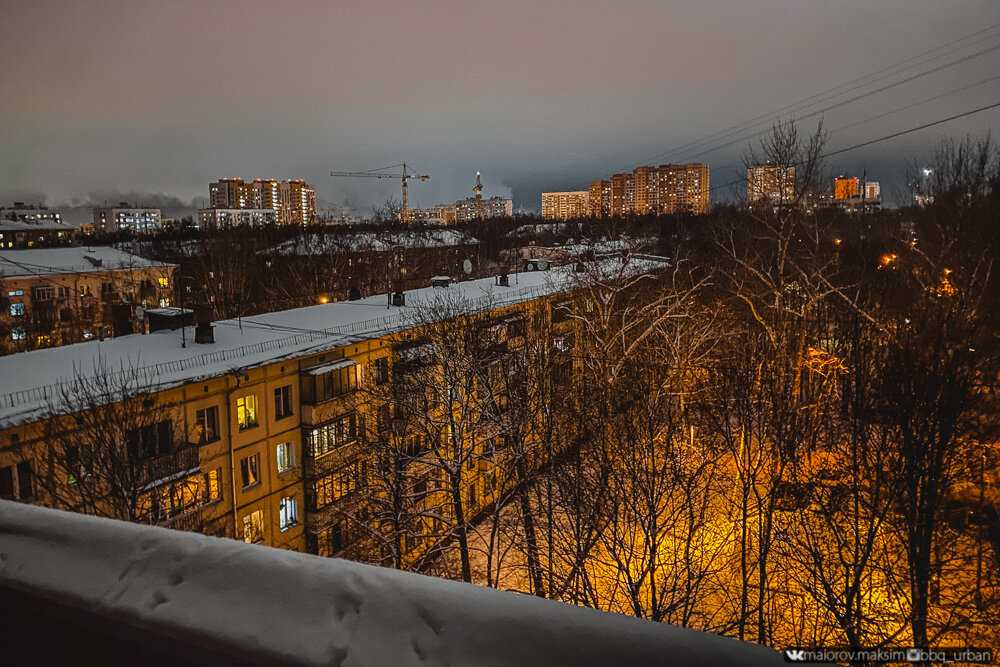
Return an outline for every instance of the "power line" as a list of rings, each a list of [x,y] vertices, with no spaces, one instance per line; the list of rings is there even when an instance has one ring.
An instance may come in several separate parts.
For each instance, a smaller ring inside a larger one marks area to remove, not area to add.
[[[863,142],[841,149],[820,155],[825,158],[891,139],[925,129],[954,120],[972,115],[995,108],[1000,107],[1000,102],[995,103],[957,114],[935,121],[927,123],[905,130],[897,132],[875,139]]]
[[[957,93],[972,89],[993,81],[1000,80],[1000,75],[985,78],[985,79],[926,98],[867,118],[844,125],[829,131],[828,134],[832,135],[847,129],[879,120],[903,111],[918,107],[929,102],[944,98]],[[727,164],[721,167],[713,167],[711,171],[716,172],[729,170],[738,171],[742,165]]]
[[[929,58],[927,56],[996,29],[1000,23],[987,26],[987,27],[906,59],[897,63],[830,88],[781,107],[772,111],[756,116],[748,120],[709,134],[697,140],[677,146],[656,157],[651,161],[655,161],[664,155],[690,149],[697,145],[720,139],[727,135],[755,125],[759,121],[772,118],[784,112],[793,110],[803,106],[808,107],[873,83],[889,76],[879,76],[895,70],[905,70],[934,60],[948,54],[968,47],[985,39],[978,39],[957,49]],[[834,95],[830,93],[849,86],[853,86]],[[874,76],[875,80],[860,84]],[[994,35],[985,37],[986,40],[993,39]],[[923,59],[925,62],[914,62]]]
[[[956,114],[950,116],[876,138],[819,155],[823,159],[896,138],[965,117],[1000,107],[1000,101],[994,103]],[[709,188],[709,192],[727,187],[743,182],[742,178]],[[801,161],[792,166],[798,166],[805,163]]]
[[[915,80],[941,71],[994,51],[1000,50],[1000,43],[993,46],[955,60],[918,73],[907,77],[903,79],[822,108],[812,112],[790,119],[794,122],[805,120],[822,114],[826,112],[852,103],[865,98],[905,84]],[[748,139],[752,139],[765,133],[769,130],[765,128],[722,143],[694,154],[685,154],[685,160],[705,155]]]
[[[1000,80],[1000,74],[980,80],[974,83],[963,86],[902,106],[865,119],[844,125],[829,131],[832,134],[860,125],[869,123],[906,110],[961,92],[972,89],[993,81]]]

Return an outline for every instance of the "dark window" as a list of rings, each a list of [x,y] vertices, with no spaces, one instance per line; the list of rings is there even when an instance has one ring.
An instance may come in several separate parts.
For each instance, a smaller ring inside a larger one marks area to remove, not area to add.
[[[374,377],[376,385],[382,385],[388,382],[389,376],[389,367],[387,358],[379,358],[374,363]]]
[[[33,476],[30,462],[26,462],[17,463],[18,490],[18,494],[21,499],[28,499],[34,497],[33,488]]]
[[[199,444],[210,443],[220,439],[218,424],[218,406],[212,406],[196,411],[196,424],[199,434]]]
[[[157,423],[148,425],[128,432],[126,436],[126,441],[130,458],[134,461],[144,460],[167,454],[172,451],[172,420],[164,420]]]
[[[6,467],[0,468],[0,498],[8,499],[12,499],[15,497],[14,492],[14,485],[13,466],[8,466]]]
[[[357,364],[353,364],[316,377],[316,391],[318,400],[322,401],[354,391],[357,387]]]
[[[276,420],[292,415],[291,386],[289,385],[274,389],[275,415]]]
[[[569,301],[563,301],[565,302],[555,303],[552,306],[551,322],[556,323],[565,321],[569,319],[571,314],[571,305]]]

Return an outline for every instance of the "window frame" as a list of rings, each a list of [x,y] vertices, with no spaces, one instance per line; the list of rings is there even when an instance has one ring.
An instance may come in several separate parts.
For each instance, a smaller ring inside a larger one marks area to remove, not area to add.
[[[276,469],[279,475],[283,474],[295,469],[296,467],[293,443],[289,441],[276,443],[275,450]],[[284,460],[285,466],[282,465],[282,451],[285,452]]]
[[[238,430],[241,432],[256,428],[260,426],[259,411],[260,406],[257,394],[252,392],[236,398],[236,413]],[[251,421],[244,420],[245,416],[253,420]]]
[[[294,410],[292,402],[292,385],[288,384],[280,387],[276,387],[273,391],[275,415],[275,419],[284,419],[294,415]]]
[[[284,533],[298,524],[298,518],[297,499],[294,495],[282,497],[279,501],[279,530]],[[291,508],[289,512],[287,508]]]
[[[259,452],[256,452],[240,459],[240,479],[243,491],[254,487],[261,483],[260,466],[260,459]],[[253,465],[249,465],[252,459]],[[250,480],[251,475],[254,477]]]
[[[221,439],[221,435],[219,427],[219,409],[218,405],[212,405],[196,410],[195,420],[196,426],[201,426],[199,438],[199,445],[214,443]],[[211,414],[211,419],[208,418]]]

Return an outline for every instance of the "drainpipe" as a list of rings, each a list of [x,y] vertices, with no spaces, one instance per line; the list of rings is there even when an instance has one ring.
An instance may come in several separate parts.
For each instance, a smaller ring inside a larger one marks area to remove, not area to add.
[[[227,430],[228,453],[230,465],[231,491],[232,504],[233,532],[234,539],[238,538],[237,527],[237,517],[236,470],[234,455],[233,436],[231,414],[231,396],[233,392],[239,385],[239,377],[235,371],[231,373],[236,382],[236,387],[231,389],[227,387],[225,394],[225,406]]]

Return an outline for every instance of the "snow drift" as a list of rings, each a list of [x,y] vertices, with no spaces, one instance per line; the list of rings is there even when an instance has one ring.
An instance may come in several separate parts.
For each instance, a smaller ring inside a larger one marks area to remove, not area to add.
[[[778,654],[761,647],[718,636],[424,576],[209,537],[0,501],[0,591],[61,607],[136,638],[145,632],[168,636],[174,649],[194,659],[204,649],[239,663],[326,665],[637,665],[754,665],[782,663]]]

